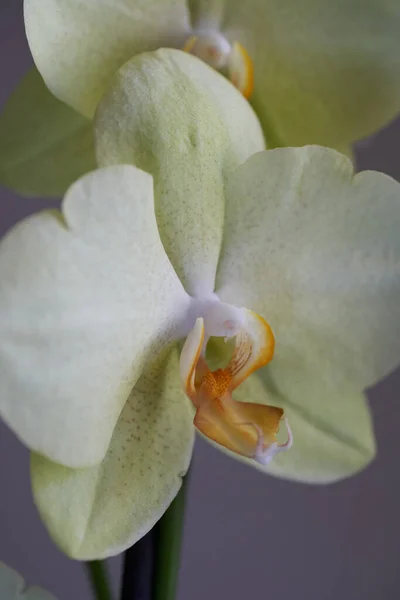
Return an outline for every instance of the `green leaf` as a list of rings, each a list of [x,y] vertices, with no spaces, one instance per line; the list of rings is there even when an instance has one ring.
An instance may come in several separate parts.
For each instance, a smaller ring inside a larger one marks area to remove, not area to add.
[[[0,115],[0,183],[26,196],[62,196],[67,188],[79,177],[85,173],[94,169],[96,165],[93,144],[92,125],[89,121],[58,100],[49,92],[37,70],[33,68],[28,73],[10,97]]]

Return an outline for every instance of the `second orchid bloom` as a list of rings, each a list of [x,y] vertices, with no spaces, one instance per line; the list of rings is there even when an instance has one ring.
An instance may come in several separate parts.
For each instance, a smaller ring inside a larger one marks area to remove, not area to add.
[[[0,183],[25,195],[44,196],[63,195],[70,183],[96,165],[91,121],[103,96],[108,90],[119,69],[135,56],[162,48],[174,48],[190,52],[227,77],[249,100],[257,115],[269,148],[313,144],[328,145],[351,157],[353,142],[373,133],[393,119],[398,112],[400,102],[399,39],[400,9],[397,0],[371,0],[367,3],[344,0],[305,0],[300,4],[294,0],[127,0],[111,2],[104,0],[24,0],[24,13],[26,34],[36,67],[30,71],[9,99],[0,117]]]

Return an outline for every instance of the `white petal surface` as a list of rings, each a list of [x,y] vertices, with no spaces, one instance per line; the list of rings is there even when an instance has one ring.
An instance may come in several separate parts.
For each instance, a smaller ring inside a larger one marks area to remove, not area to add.
[[[38,455],[32,455],[32,484],[35,501],[50,533],[63,551],[74,558],[83,560],[101,558],[122,552],[147,533],[164,512],[177,493],[181,485],[181,478],[189,466],[194,436],[193,411],[181,388],[179,377],[179,355],[176,347],[146,369],[137,383],[117,423],[109,449],[102,463],[89,469],[72,470],[53,463]]]
[[[93,172],[79,180],[68,192],[63,204],[63,214],[46,212],[35,215],[18,224],[0,244],[0,414],[26,445],[56,461],[71,467],[93,465],[103,458],[119,415],[147,359],[148,354],[169,339],[175,322],[186,307],[187,297],[162,247],[154,215],[152,181],[149,175],[131,166],[119,166]]]
[[[17,572],[0,561],[0,596],[1,600],[56,600],[54,596],[48,592],[35,586],[27,588],[23,579]]]
[[[100,165],[131,163],[154,175],[156,214],[161,237],[167,253],[187,291],[193,295],[205,295],[213,292],[222,235],[226,180],[229,173],[252,154],[265,148],[262,132],[253,110],[237,90],[223,77],[195,57],[176,50],[163,50],[137,56],[121,68],[99,106],[95,124],[96,150]]]
[[[353,176],[350,160],[334,151],[318,147],[295,148],[261,152],[236,171],[229,182],[224,243],[217,281],[217,291],[223,301],[251,308],[266,318],[272,326],[276,339],[276,353],[269,369],[276,386],[285,397],[306,396],[314,383],[318,392],[327,395],[360,391],[383,376],[400,362],[400,185],[387,176],[372,172],[366,172]]]
[[[106,89],[110,78],[121,65],[136,54],[164,46],[181,47],[189,30],[189,17],[186,2],[181,0],[24,0],[24,8],[26,32],[34,60],[49,88],[56,96],[86,116],[91,117],[99,100]]]

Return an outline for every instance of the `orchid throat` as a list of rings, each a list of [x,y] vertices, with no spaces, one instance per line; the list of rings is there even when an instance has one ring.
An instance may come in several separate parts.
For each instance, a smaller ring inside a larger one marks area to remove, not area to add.
[[[194,326],[188,334],[181,353],[180,366],[181,379],[184,390],[196,409],[194,424],[199,431],[211,440],[233,452],[242,456],[253,459],[259,464],[267,465],[275,454],[288,450],[292,445],[292,434],[283,410],[278,407],[233,400],[232,393],[251,373],[267,364],[274,356],[275,338],[267,321],[253,311],[243,308],[239,309],[233,306],[217,301],[209,305],[196,320]],[[234,337],[234,349],[227,366],[211,371],[206,360],[206,349],[210,338],[215,336],[228,340]],[[282,419],[287,427],[288,438],[285,443],[279,444],[276,438]]]

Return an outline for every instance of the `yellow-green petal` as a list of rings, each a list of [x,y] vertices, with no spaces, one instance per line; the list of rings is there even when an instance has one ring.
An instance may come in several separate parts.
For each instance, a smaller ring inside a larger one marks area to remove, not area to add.
[[[173,335],[175,326],[187,308],[187,297],[162,247],[154,215],[152,177],[132,166],[126,165],[102,169],[85,176],[70,188],[63,203],[63,213],[43,212],[26,219],[9,232],[0,245],[0,415],[27,446],[55,461],[71,467],[82,467],[98,463],[105,455],[116,423],[123,407],[149,356],[158,351]]]
[[[276,352],[269,369],[275,385],[282,395],[290,398],[298,394],[302,397],[312,392],[327,395],[360,392],[396,367],[400,361],[400,184],[385,175],[370,171],[354,175],[350,161],[335,151],[315,146],[265,151],[253,156],[232,175],[228,187],[224,241],[217,279],[217,291],[223,301],[252,308],[269,321],[276,336]]]
[[[0,562],[0,596],[1,600],[55,600],[54,596],[48,592],[36,586],[31,586],[27,587],[23,579],[15,570]]]
[[[58,100],[49,92],[37,70],[33,68],[28,73],[10,97],[0,115],[0,183],[26,196],[62,196],[68,187],[83,174],[94,169],[96,165],[93,142],[92,125],[89,120],[83,117]]]
[[[356,2],[345,0],[251,0],[227,0],[219,22],[215,23],[231,42],[237,40],[245,46],[254,62],[255,87],[251,101],[263,125],[270,144],[293,146],[315,143],[339,148],[376,130],[391,120],[398,113],[400,104],[400,6],[397,0],[367,0]],[[198,0],[208,9],[208,1]]]
[[[106,0],[92,0],[88,2],[76,0],[24,0],[25,27],[31,51],[36,64],[50,90],[59,98],[86,116],[91,117],[112,76],[118,68],[135,54],[165,46],[181,47],[189,31],[189,15],[186,2],[182,0],[121,0],[117,2]]]
[[[102,558],[122,552],[147,533],[168,507],[180,488],[182,476],[186,473],[190,461],[194,436],[193,412],[181,388],[179,376],[179,356],[176,346],[144,371],[133,390],[116,426],[109,449],[102,463],[92,468],[75,470],[55,464],[38,455],[32,455],[31,470],[34,499],[47,528],[55,541],[65,553],[74,558],[82,560]]]
[[[325,393],[323,388],[319,391],[311,390],[307,393],[300,392],[287,397],[281,396],[271,383],[268,366],[246,380],[234,393],[238,400],[279,406],[283,408],[293,434],[293,445],[290,450],[276,455],[267,466],[261,466],[253,460],[239,458],[237,455],[230,455],[260,470],[279,477],[303,482],[326,484],[354,475],[368,465],[375,456],[375,441],[371,417],[366,399],[362,393],[345,394]],[[279,437],[282,442],[286,441],[286,431],[283,423]]]
[[[95,123],[96,151],[100,165],[131,163],[154,175],[156,215],[162,241],[167,253],[187,291],[193,295],[212,294],[222,235],[226,180],[229,173],[252,154],[264,148],[263,135],[258,121],[250,106],[236,89],[221,75],[193,56],[176,50],[164,49],[156,52],[139,55],[124,65],[117,74],[98,108]]]

